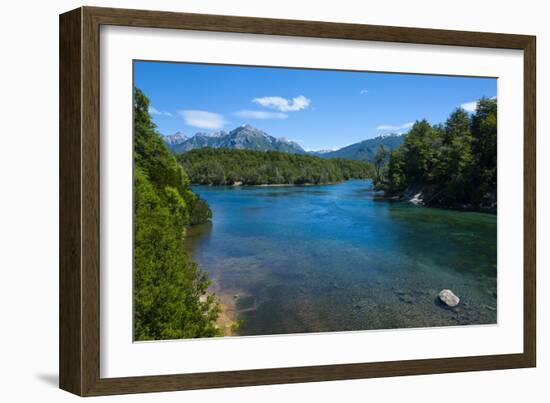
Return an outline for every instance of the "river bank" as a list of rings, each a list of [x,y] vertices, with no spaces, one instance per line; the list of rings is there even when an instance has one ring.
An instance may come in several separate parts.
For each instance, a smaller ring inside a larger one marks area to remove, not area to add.
[[[238,320],[236,308],[236,300],[235,295],[239,294],[233,294],[223,287],[220,286],[219,281],[212,279],[212,282],[208,290],[208,293],[216,297],[220,306],[221,311],[216,322],[217,326],[222,330],[224,336],[233,336],[238,335]]]
[[[231,184],[220,185],[210,184],[205,185],[203,184],[199,184],[193,183],[192,186],[198,186],[221,187],[288,187],[297,186],[302,187],[311,186],[315,186],[334,185],[345,182],[345,180],[341,181],[335,182],[309,183],[272,183],[250,184],[245,184],[242,182],[238,181]]]
[[[379,201],[400,202],[404,202],[409,203],[415,206],[420,206],[467,212],[476,212],[493,214],[497,214],[497,204],[496,193],[487,195],[484,203],[475,204],[473,203],[443,203],[437,198],[442,196],[442,191],[430,186],[420,185],[413,185],[408,187],[404,191],[395,193],[388,194],[382,189],[377,189],[375,200]]]

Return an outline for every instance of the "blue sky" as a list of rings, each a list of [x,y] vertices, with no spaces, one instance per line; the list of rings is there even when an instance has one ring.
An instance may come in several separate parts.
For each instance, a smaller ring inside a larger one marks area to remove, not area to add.
[[[151,113],[160,133],[167,135],[180,131],[189,136],[199,132],[227,131],[243,124],[249,124],[277,137],[283,137],[296,141],[306,150],[335,149],[389,132],[406,132],[414,121],[425,118],[431,123],[443,122],[455,108],[462,105],[469,111],[481,96],[492,97],[497,95],[497,79],[480,78],[360,72],[273,68],[137,61],[133,63],[135,85],[144,91],[151,101]]]

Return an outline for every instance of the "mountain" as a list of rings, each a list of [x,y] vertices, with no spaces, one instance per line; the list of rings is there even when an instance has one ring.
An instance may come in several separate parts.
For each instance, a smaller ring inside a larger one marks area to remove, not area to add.
[[[399,147],[403,144],[405,137],[404,133],[401,135],[392,133],[380,136],[347,146],[335,151],[327,152],[318,155],[324,158],[342,158],[354,160],[358,160],[372,162],[379,146],[383,144],[388,151]]]
[[[165,141],[169,147],[177,154],[183,153],[195,149],[208,147],[213,148],[245,149],[249,150],[270,151],[278,151],[290,153],[305,154],[303,148],[295,142],[284,138],[276,138],[260,130],[249,125],[243,125],[229,132],[222,131],[214,133],[198,133],[191,137],[177,144],[171,144]]]
[[[188,139],[188,137],[183,134],[183,133],[179,131],[171,135],[163,136],[163,140],[168,146],[170,148],[182,143]]]
[[[191,137],[187,139],[183,142],[179,144],[169,147],[176,153],[182,153],[193,149],[202,148],[206,147],[219,148],[220,140],[229,134],[227,132],[221,131],[222,132],[208,133],[204,133],[200,132]]]

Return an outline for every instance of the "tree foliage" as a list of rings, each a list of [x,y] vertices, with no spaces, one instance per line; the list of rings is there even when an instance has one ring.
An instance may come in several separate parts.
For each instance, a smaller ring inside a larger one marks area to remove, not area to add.
[[[220,331],[215,325],[220,306],[213,296],[205,297],[209,282],[207,276],[188,255],[183,248],[186,226],[208,220],[212,216],[208,204],[191,191],[187,175],[160,138],[148,113],[149,101],[139,89],[135,89],[134,96],[134,292],[134,336],[136,340],[151,340],[217,336]]]
[[[317,184],[337,182],[350,179],[371,178],[373,174],[373,166],[366,162],[341,159],[325,159],[313,156],[271,151],[256,151],[250,150],[202,148],[184,153],[178,156],[178,160],[187,172],[192,183],[197,184],[220,185],[232,185],[239,182],[245,185],[276,184]]]
[[[376,182],[376,187],[385,191],[390,195],[399,195],[411,188],[420,189],[424,194],[424,203],[431,205],[496,210],[497,155],[496,151],[497,137],[497,100],[484,98],[479,101],[475,112],[471,115],[459,108],[452,113],[444,124],[432,126],[425,120],[415,122],[401,147],[391,151],[390,156]]]
[[[381,179],[382,169],[384,165],[385,165],[390,154],[384,145],[385,144],[380,144],[377,148],[373,158],[373,163],[375,171],[375,180],[380,181]]]

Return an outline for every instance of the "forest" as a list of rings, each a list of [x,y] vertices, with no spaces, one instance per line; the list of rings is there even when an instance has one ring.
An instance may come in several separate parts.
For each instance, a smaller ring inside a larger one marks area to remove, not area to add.
[[[203,148],[189,151],[178,156],[178,160],[189,176],[191,183],[209,185],[231,185],[238,184],[247,185],[280,184],[292,184],[296,185],[333,183],[353,179],[372,178],[374,171],[373,166],[369,163],[336,158],[332,159],[325,159],[314,156],[273,151],[260,151],[219,148]]]
[[[134,289],[134,339],[138,341],[166,339],[206,337],[221,335],[216,323],[220,308],[219,303],[213,295],[205,295],[209,284],[208,277],[183,249],[187,226],[208,221],[212,215],[208,204],[192,191],[187,175],[163,142],[148,112],[149,100],[137,87],[134,91]]]
[[[477,104],[476,110],[472,115],[460,108],[456,109],[443,124],[431,125],[425,120],[415,122],[401,147],[388,152],[382,147],[378,149],[374,159],[375,173],[375,188],[385,191],[387,196],[402,199],[409,199],[420,196],[420,200],[423,205],[482,211],[496,212],[497,198],[497,99],[482,98]]]

